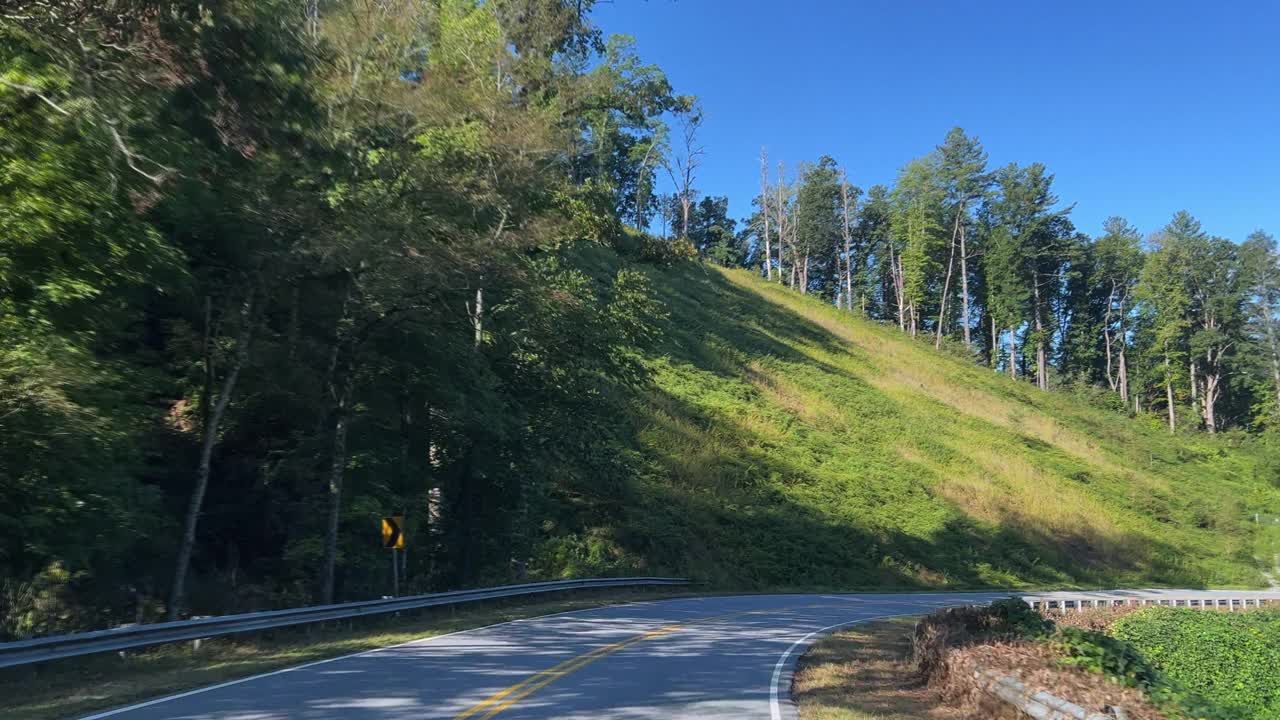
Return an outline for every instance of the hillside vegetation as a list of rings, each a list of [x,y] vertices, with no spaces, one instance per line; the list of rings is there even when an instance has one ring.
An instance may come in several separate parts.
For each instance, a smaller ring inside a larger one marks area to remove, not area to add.
[[[1131,419],[1062,393],[1045,392],[975,365],[744,272],[688,263],[648,273],[667,312],[661,343],[647,358],[656,380],[635,411],[631,446],[644,468],[620,505],[618,524],[576,549],[581,572],[617,552],[639,566],[653,566],[737,587],[821,586],[1126,585],[1260,585],[1275,540],[1253,523],[1253,513],[1277,512],[1280,496],[1263,446],[1252,440],[1168,435],[1154,419]],[[589,259],[602,276],[612,272],[613,255],[601,249]]]
[[[1280,363],[1280,250],[1261,230],[1237,246],[1181,211],[1151,236],[1117,216],[1095,238],[1076,226],[1042,162],[991,167],[979,137],[955,127],[887,185],[855,186],[859,159],[756,157],[755,143],[715,159],[764,170],[747,218],[698,175],[717,110],[675,87],[629,35],[608,35],[592,21],[593,0],[325,0],[114,0],[52,3],[0,17],[0,624],[0,639],[577,574],[677,572],[729,589],[1126,584],[1263,585],[1280,544],[1249,517],[1280,517]],[[401,515],[408,546],[394,575],[378,531],[384,516]]]

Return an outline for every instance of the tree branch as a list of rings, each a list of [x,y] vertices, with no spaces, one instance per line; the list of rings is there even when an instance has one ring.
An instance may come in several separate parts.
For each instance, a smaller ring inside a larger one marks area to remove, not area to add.
[[[18,90],[38,98],[54,110],[63,115],[70,117],[71,113],[59,105],[35,87],[0,79],[0,83],[13,89]]]

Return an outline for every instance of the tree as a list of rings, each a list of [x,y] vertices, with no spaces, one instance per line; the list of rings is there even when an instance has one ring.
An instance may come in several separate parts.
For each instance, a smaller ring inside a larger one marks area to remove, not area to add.
[[[1183,374],[1179,371],[1187,354],[1186,344],[1191,325],[1190,314],[1192,301],[1185,281],[1190,271],[1191,247],[1202,234],[1198,223],[1183,211],[1158,235],[1151,239],[1152,249],[1144,266],[1136,292],[1150,328],[1151,342],[1161,360],[1156,376],[1164,390],[1167,419],[1170,432],[1177,430],[1175,390]]]
[[[736,221],[728,217],[728,198],[723,196],[713,197],[708,196],[702,198],[699,203],[692,208],[688,239],[701,255],[727,267],[735,267],[743,264],[748,254],[748,249],[736,232]]]
[[[1130,343],[1127,319],[1132,307],[1133,295],[1141,274],[1144,258],[1140,245],[1140,234],[1122,218],[1110,217],[1104,224],[1104,234],[1097,241],[1094,247],[1096,269],[1090,285],[1105,289],[1106,298],[1102,329],[1106,362],[1105,377],[1110,388],[1118,393],[1122,401],[1127,404],[1129,399],[1128,364],[1126,353]]]
[[[1270,371],[1271,384],[1269,398],[1262,406],[1269,408],[1259,414],[1274,423],[1280,412],[1280,341],[1277,326],[1277,306],[1280,302],[1280,257],[1277,253],[1275,239],[1270,235],[1260,230],[1250,234],[1240,249],[1243,278],[1249,289],[1247,305],[1248,320],[1259,345],[1266,354]]]
[[[680,138],[682,143],[675,156],[668,159],[666,167],[681,209],[680,239],[687,239],[690,225],[690,215],[694,202],[696,173],[705,151],[697,136],[704,119],[701,107],[694,98],[685,97],[679,99],[679,108],[676,112]]]
[[[834,159],[824,155],[817,164],[803,169],[799,180],[795,211],[796,265],[800,271],[799,289],[802,294],[817,290],[829,295],[834,300],[838,296],[841,284],[839,267],[841,260],[840,243],[842,235],[842,200],[840,175]]]
[[[766,281],[773,281],[773,264],[769,225],[768,159],[766,150],[762,148],[761,153],[760,194],[757,199],[758,212],[764,251],[763,261]]]
[[[985,197],[992,180],[986,170],[987,154],[976,137],[968,137],[962,129],[957,127],[948,132],[943,144],[937,148],[939,158],[939,172],[944,189],[948,213],[952,219],[951,251],[941,299],[935,345],[940,345],[943,330],[952,266],[958,249],[961,284],[961,300],[962,308],[960,320],[965,347],[971,347],[971,328],[969,274],[970,250],[966,241],[970,207]]]
[[[843,242],[843,265],[844,269],[843,288],[846,306],[852,312],[854,291],[853,278],[856,273],[854,267],[859,261],[855,259],[855,252],[853,236],[853,218],[857,211],[857,201],[862,189],[850,185],[846,174],[842,172],[840,189],[841,205],[841,234]],[[860,303],[864,313],[866,308]]]
[[[1014,351],[1016,332],[1025,324],[1024,347],[1032,347],[1037,385],[1043,390],[1048,390],[1048,361],[1053,334],[1053,311],[1060,298],[1074,230],[1066,216],[1070,209],[1053,209],[1059,200],[1051,191],[1053,178],[1040,163],[1022,168],[1012,164],[997,172],[999,195],[984,208],[984,221],[990,232],[985,267],[989,285],[989,304],[1009,328],[1010,375],[1016,375]]]
[[[1189,340],[1189,348],[1192,358],[1192,382],[1200,382],[1199,395],[1204,426],[1211,433],[1217,432],[1219,425],[1217,410],[1243,329],[1245,281],[1242,274],[1238,250],[1235,244],[1223,238],[1207,237],[1202,242],[1196,243],[1188,277],[1190,294],[1196,315],[1196,327]]]
[[[900,173],[893,195],[894,206],[893,231],[896,238],[898,270],[901,298],[907,331],[915,337],[927,311],[924,304],[938,278],[940,266],[938,257],[945,242],[942,235],[939,220],[941,210],[942,194],[938,182],[937,158],[931,155],[910,162]]]

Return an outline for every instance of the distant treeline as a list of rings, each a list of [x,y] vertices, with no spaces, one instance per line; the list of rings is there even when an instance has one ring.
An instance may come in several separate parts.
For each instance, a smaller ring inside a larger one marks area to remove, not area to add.
[[[905,164],[893,189],[878,184],[863,193],[830,156],[800,166],[792,179],[761,156],[761,192],[754,200],[755,213],[740,224],[728,218],[725,198],[705,198],[695,205],[687,236],[704,256],[724,264],[751,267],[773,280],[942,345],[946,343],[994,369],[1034,382],[1042,389],[1065,386],[1105,388],[1108,403],[1132,413],[1160,413],[1171,431],[1179,428],[1264,430],[1280,421],[1280,355],[1275,314],[1280,297],[1280,267],[1274,238],[1259,230],[1238,242],[1210,235],[1188,212],[1177,212],[1165,227],[1145,237],[1121,217],[1109,218],[1096,238],[1079,231],[1052,189],[1053,175],[1040,163],[989,169],[981,143],[957,127],[929,154]],[[682,231],[679,198],[664,198],[664,229],[676,235]]]

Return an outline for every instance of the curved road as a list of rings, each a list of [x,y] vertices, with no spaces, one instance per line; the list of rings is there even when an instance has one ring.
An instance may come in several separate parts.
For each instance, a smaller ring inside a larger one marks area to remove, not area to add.
[[[627,604],[515,621],[315,663],[113,710],[83,719],[154,720],[537,720],[562,719],[621,720],[702,718],[779,720],[796,717],[789,696],[791,668],[808,643],[840,626],[887,616],[926,612],[939,607],[988,602],[1000,594],[895,594],[764,595],[675,599]]]

